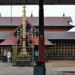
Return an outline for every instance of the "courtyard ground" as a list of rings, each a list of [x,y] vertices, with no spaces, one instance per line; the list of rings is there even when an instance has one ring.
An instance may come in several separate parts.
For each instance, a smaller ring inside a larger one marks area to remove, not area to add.
[[[75,75],[74,71],[75,72],[75,61],[61,60],[60,61],[57,61],[57,60],[51,60],[51,61],[49,61],[48,63],[46,63],[46,75],[71,75],[66,73],[64,74],[64,72],[72,72],[72,75]],[[16,67],[16,66],[15,67],[12,67],[12,65],[10,63],[2,63],[2,62],[0,62],[0,75],[33,75],[33,67]],[[73,73],[74,73],[74,74]]]

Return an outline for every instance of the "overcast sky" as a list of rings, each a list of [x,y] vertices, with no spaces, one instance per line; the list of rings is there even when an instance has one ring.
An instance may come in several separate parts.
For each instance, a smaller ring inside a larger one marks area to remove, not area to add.
[[[75,25],[75,5],[45,5],[44,8],[44,16],[53,17],[59,17],[57,16],[62,17],[64,12],[65,16],[70,16],[72,19],[72,23],[70,24]],[[17,17],[22,16],[22,6],[20,5],[16,5],[12,6],[12,15],[11,12],[11,6],[9,5],[6,6],[4,5],[1,6],[0,4],[0,12],[2,17],[12,16],[10,15],[15,16]],[[27,16],[31,16],[31,12],[32,13],[34,17],[39,15],[38,11],[39,13],[39,7],[36,5],[27,5],[26,8],[26,14]],[[75,31],[75,28],[74,28],[72,29],[71,30],[71,31]]]

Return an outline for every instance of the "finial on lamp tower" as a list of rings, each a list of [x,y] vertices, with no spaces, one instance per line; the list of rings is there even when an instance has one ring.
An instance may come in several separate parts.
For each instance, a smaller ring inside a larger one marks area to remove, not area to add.
[[[65,17],[65,14],[63,12],[63,17]]]
[[[33,17],[33,13],[31,11],[31,17]]]

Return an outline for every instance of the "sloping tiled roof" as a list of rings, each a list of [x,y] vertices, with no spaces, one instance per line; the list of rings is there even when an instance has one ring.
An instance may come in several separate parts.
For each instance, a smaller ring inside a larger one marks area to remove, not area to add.
[[[67,39],[65,40],[70,39],[71,39],[75,40],[75,32],[45,32],[45,38],[50,39]],[[0,32],[0,40],[4,40],[10,37],[11,37],[12,33],[10,32]]]
[[[71,22],[71,17],[45,17],[44,20],[44,25],[47,26],[70,26],[69,22]],[[22,21],[22,18],[20,17],[12,17],[12,25],[11,24],[11,17],[0,17],[0,26],[18,26],[21,25]],[[39,18],[37,17],[27,17],[28,22],[34,26],[38,26],[39,24]]]
[[[32,42],[33,45],[39,45],[39,38],[37,37],[38,38],[33,37],[29,37]],[[49,41],[47,40],[49,39],[45,39],[45,45],[55,45],[53,44]]]
[[[0,40],[9,38],[12,34],[11,32],[0,32]]]
[[[70,26],[68,22],[71,22],[71,18],[69,17],[45,17],[44,20],[44,25],[47,26]],[[34,26],[38,26],[39,24],[39,18],[35,17],[31,17],[33,18],[28,18],[29,23],[30,23]]]
[[[14,37],[16,36],[12,36],[8,38],[1,43],[0,44],[1,45],[17,45],[17,43],[19,39],[20,38]],[[39,39],[34,37],[29,37],[32,42],[33,45],[38,45],[39,43]],[[49,41],[46,39],[45,40],[45,45],[55,45],[53,44]]]
[[[18,39],[17,37],[13,36],[10,37],[2,42],[0,45],[17,45]]]
[[[67,40],[75,40],[75,32],[45,32],[45,37],[46,37],[51,40],[58,40],[62,39]]]
[[[21,18],[20,17],[13,17],[11,18],[11,17],[0,17],[0,26],[13,26],[14,25],[15,26],[21,25],[22,22],[21,22]],[[12,23],[11,23],[11,20],[12,20]],[[12,24],[12,25],[11,25]]]

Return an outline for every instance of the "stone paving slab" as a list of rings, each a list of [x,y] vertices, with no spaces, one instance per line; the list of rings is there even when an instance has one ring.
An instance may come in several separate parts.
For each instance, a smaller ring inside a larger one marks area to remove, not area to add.
[[[67,72],[65,71],[71,72],[75,72],[75,64],[74,63],[75,61],[53,61],[46,63],[46,75],[64,75],[63,71],[64,73],[64,71]],[[33,75],[33,67],[15,67],[17,66],[13,67],[11,65],[11,63],[1,63],[0,61],[0,75]],[[72,62],[72,66],[71,68],[71,64]],[[66,65],[67,63],[67,67]],[[70,67],[69,65],[70,63]],[[53,62],[53,63],[52,64],[52,62]],[[61,62],[62,62],[62,63],[61,64]],[[59,64],[59,65],[58,66],[58,64]],[[74,65],[74,66],[73,67],[73,65]]]
[[[0,63],[0,75],[33,75],[33,67],[12,67],[11,64],[7,63]],[[48,66],[47,64],[46,68],[47,68],[46,72],[47,70],[46,75],[62,75],[62,73],[60,72],[56,72],[53,68],[49,67]]]
[[[11,64],[5,63],[0,63],[0,75],[32,75],[33,73],[33,68],[31,67],[12,67]]]
[[[56,71],[60,71],[71,72],[75,72],[75,67],[54,67],[55,72]]]

